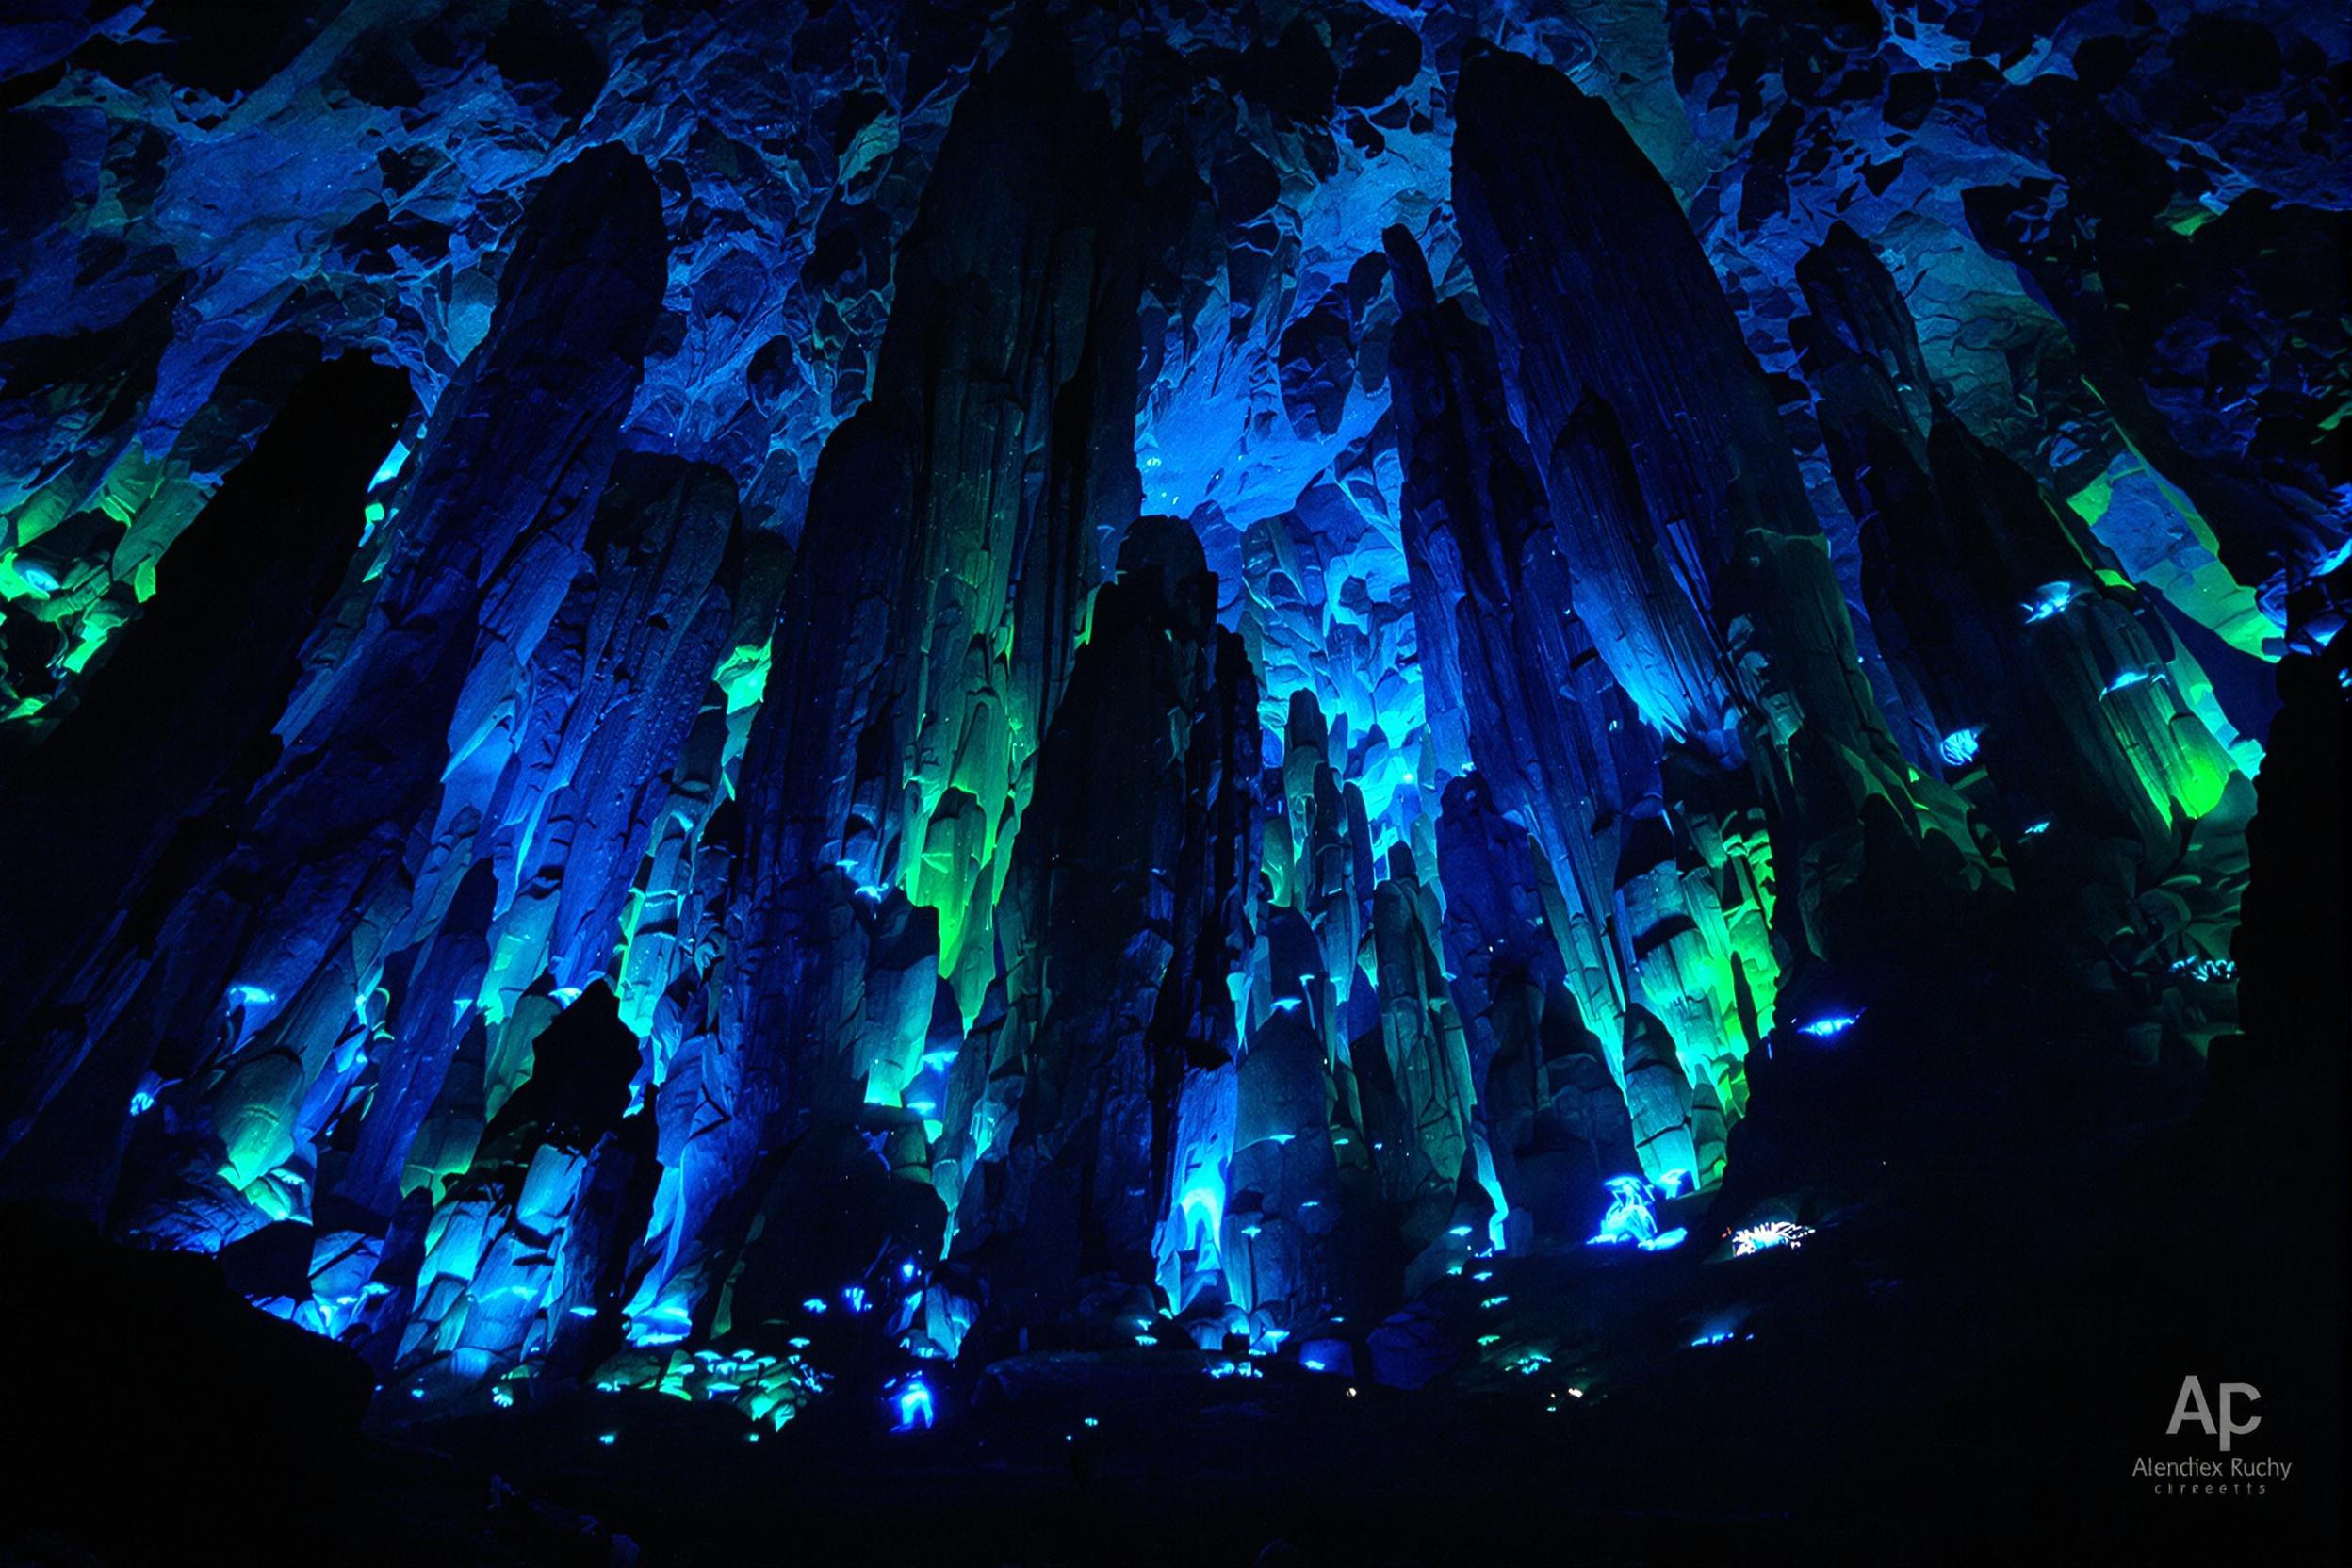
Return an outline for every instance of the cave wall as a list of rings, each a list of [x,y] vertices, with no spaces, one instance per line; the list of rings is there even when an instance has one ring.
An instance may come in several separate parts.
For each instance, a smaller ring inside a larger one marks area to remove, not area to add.
[[[1966,940],[2020,930],[2098,1005],[2116,1061],[2181,1064],[2242,1049],[2231,943],[2263,812],[2314,809],[2264,759],[2281,688],[2303,751],[2328,731],[2346,544],[2343,321],[2311,258],[2343,254],[2343,25],[2292,7],[1581,5],[1148,7],[1136,27],[1076,8],[362,3],[229,27],[199,8],[74,8],[0,33],[0,139],[21,168],[0,222],[0,806],[16,849],[0,871],[0,1194],[77,1211],[142,1244],[236,1258],[245,1293],[432,1400],[564,1383],[668,1386],[670,1347],[728,1345],[758,1364],[707,1396],[781,1422],[826,1385],[801,1331],[820,1313],[859,1319],[871,1369],[1032,1346],[1342,1347],[1372,1363],[1378,1324],[1465,1266],[1624,1235],[1612,1178],[1658,1198],[1798,1178],[1835,1095],[1781,1056],[1870,1046],[1873,1016],[1961,983]]]

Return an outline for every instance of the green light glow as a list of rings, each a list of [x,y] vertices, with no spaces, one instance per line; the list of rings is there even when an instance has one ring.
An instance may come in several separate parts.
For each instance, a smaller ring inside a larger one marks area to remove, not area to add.
[[[732,715],[756,706],[762,698],[769,677],[773,644],[772,640],[759,645],[737,646],[730,651],[713,678],[726,695],[727,711]]]

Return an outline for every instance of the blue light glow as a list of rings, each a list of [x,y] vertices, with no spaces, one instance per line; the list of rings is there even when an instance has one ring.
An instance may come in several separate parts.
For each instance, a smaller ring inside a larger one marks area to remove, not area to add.
[[[1224,1194],[1220,1188],[1203,1184],[1189,1187],[1181,1198],[1179,1206],[1185,1222],[1185,1250],[1216,1249],[1221,1232]]]
[[[1588,1240],[1588,1245],[1609,1245],[1630,1241],[1644,1245],[1657,1237],[1658,1231],[1654,1206],[1654,1189],[1642,1177],[1623,1175],[1607,1179],[1604,1184],[1611,1194],[1611,1205],[1604,1216],[1599,1232]]]
[[[659,1303],[628,1323],[626,1332],[629,1343],[640,1348],[654,1348],[678,1343],[685,1340],[692,1315],[684,1305],[675,1302]]]
[[[2076,601],[2080,593],[2076,584],[2065,580],[2043,585],[2033,599],[2022,605],[2027,624],[2033,624],[2050,619],[2063,612]]]
[[[901,1433],[921,1428],[927,1429],[933,1425],[935,1413],[934,1397],[926,1383],[920,1378],[912,1378],[901,1385],[894,1397],[899,1419],[893,1430]]]

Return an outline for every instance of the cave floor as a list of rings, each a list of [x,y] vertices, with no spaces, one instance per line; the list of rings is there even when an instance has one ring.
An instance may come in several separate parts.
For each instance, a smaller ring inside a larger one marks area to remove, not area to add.
[[[1446,1563],[1573,1556],[1592,1562],[1970,1560],[2014,1544],[2129,1552],[2147,1562],[2342,1539],[2333,1510],[2342,1405],[2334,1245],[2342,1196],[2277,1142],[2295,1107],[2256,1103],[2133,1127],[2073,1149],[2074,1169],[1987,1160],[1976,1184],[1922,1180],[1855,1205],[1803,1247],[1731,1260],[1698,1247],[1647,1256],[1618,1249],[1483,1263],[1493,1279],[1450,1281],[1429,1298],[1462,1361],[1418,1391],[1271,1360],[1253,1378],[1210,1377],[1216,1358],[1175,1349],[1021,1358],[942,1386],[939,1427],[892,1434],[870,1401],[833,1396],[755,1444],[734,1412],[635,1392],[422,1421],[378,1436],[371,1506],[460,1552],[494,1542],[514,1560],[602,1560],[609,1531],[627,1536],[653,1562],[857,1561],[954,1543],[969,1563]],[[2264,1388],[2265,1452],[2289,1457],[2299,1472],[2256,1496],[2181,1496],[2151,1510],[2133,1460],[2182,1456],[2164,1429],[2182,1375],[2197,1368]]]
[[[19,1505],[0,1510],[0,1563],[213,1560],[626,1564],[849,1563],[950,1548],[966,1564],[1335,1563],[1354,1568],[1575,1558],[1585,1562],[1981,1561],[1989,1551],[2074,1549],[2137,1562],[2263,1560],[2291,1548],[2334,1560],[2341,1454],[2344,1193],[2328,1095],[2260,1077],[2193,1110],[2115,1119],[2095,1133],[2063,1117],[2045,1136],[1956,1136],[1922,1146],[1827,1217],[1803,1247],[1734,1259],[1712,1237],[1724,1210],[1687,1200],[1691,1243],[1659,1254],[1609,1247],[1478,1261],[1422,1298],[1437,1374],[1416,1390],[1269,1357],[1251,1377],[1209,1376],[1218,1358],[1170,1348],[1033,1356],[940,1373],[937,1427],[897,1434],[868,1381],[843,1368],[832,1392],[755,1443],[737,1411],[635,1391],[427,1408],[379,1396],[355,1446],[318,1436],[330,1347],[190,1283],[210,1263],[39,1234],[9,1253],[51,1262],[43,1292],[7,1292],[11,1343],[49,1347],[22,1364],[12,1403],[39,1442],[9,1475]],[[2183,1376],[2258,1386],[2263,1453],[2295,1465],[2256,1495],[2153,1497],[2132,1463],[2203,1451],[2164,1429]],[[267,1353],[202,1368],[188,1346],[220,1347],[220,1310],[285,1332]]]

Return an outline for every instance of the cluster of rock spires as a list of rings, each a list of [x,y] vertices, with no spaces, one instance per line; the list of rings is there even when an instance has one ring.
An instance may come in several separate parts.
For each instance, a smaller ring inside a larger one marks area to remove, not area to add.
[[[2230,963],[2273,672],[2306,750],[2341,725],[2344,325],[2308,257],[2341,251],[2343,213],[2322,153],[2211,139],[2191,90],[2212,80],[2336,138],[2345,56],[2312,24],[2201,22],[2178,36],[2100,7],[1901,8],[1768,29],[1736,4],[1594,8],[1609,22],[1331,6],[1247,22],[1180,11],[1139,39],[1091,18],[790,8],[755,48],[704,14],[514,1],[397,28],[389,7],[298,13],[254,56],[187,8],[75,9],[3,32],[10,155],[38,172],[0,210],[0,449],[8,753],[0,763],[0,1193],[79,1210],[148,1245],[220,1253],[239,1289],[427,1396],[655,1376],[641,1353],[687,1341],[763,1358],[728,1395],[781,1420],[825,1380],[792,1346],[813,1311],[860,1315],[904,1364],[1037,1345],[1315,1346],[1413,1377],[1383,1319],[1477,1255],[1582,1246],[1603,1225],[1612,1176],[1710,1195],[1737,1174],[1760,1058],[1870,1048],[1872,1007],[1951,981],[1951,935],[2028,904],[2085,989],[2127,997],[2115,1052],[2193,1060],[2237,1028]],[[2263,776],[2261,818],[2327,816]],[[513,137],[458,128],[493,100]]]

